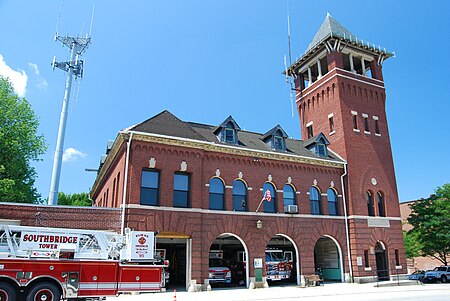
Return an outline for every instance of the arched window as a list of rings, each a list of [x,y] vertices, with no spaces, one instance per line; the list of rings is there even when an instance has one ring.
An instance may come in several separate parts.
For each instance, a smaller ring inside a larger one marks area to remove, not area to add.
[[[283,190],[283,195],[285,210],[286,212],[286,206],[291,205],[296,205],[295,194],[294,188],[289,184],[285,184]]]
[[[378,196],[378,208],[379,216],[385,217],[386,216],[385,205],[385,199],[383,193],[380,191],[379,190],[377,194]]]
[[[329,188],[327,191],[328,208],[329,214],[330,215],[339,215],[338,210],[337,201],[337,197],[336,193],[334,189]]]
[[[224,184],[223,182],[220,178],[214,177],[210,179],[209,194],[209,208],[215,210],[223,210],[225,209],[224,200]]]
[[[371,191],[366,191],[366,198],[368,210],[368,215],[371,216],[375,216],[374,203],[373,199],[373,195]]]
[[[270,201],[266,200],[263,202],[264,208],[264,212],[269,213],[273,213],[277,212],[276,209],[276,191],[274,185],[269,182],[266,182],[263,187],[262,196],[263,198],[266,193],[267,190],[271,191],[270,192],[271,199]]]
[[[310,208],[311,214],[318,215],[322,214],[321,206],[320,201],[320,194],[319,190],[315,187],[312,186],[310,189]]]
[[[233,183],[233,192],[232,190],[233,198],[233,210],[236,211],[247,211],[247,189],[246,185],[243,181],[239,180],[234,180]]]

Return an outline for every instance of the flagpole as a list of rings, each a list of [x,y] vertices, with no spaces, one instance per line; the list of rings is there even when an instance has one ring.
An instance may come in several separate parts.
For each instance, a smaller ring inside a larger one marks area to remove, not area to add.
[[[259,212],[258,211],[261,205],[265,199],[265,195],[260,202],[258,207],[257,208],[255,212]]]

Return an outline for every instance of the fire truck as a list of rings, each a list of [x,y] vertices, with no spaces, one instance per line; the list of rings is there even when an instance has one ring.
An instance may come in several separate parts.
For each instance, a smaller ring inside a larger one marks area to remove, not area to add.
[[[167,261],[162,262],[154,259],[155,245],[155,232],[125,231],[125,235],[119,235],[113,232],[54,228],[49,228],[18,226],[0,226],[0,301],[13,301],[23,299],[27,301],[54,301],[62,299],[74,300],[98,299],[105,297],[134,292],[150,292],[161,291],[165,286],[165,271],[168,265]]]
[[[267,280],[276,281],[285,279],[289,279],[291,276],[292,268],[293,266],[291,261],[286,258],[285,254],[282,250],[276,249],[266,249],[265,254],[265,260],[266,274]]]

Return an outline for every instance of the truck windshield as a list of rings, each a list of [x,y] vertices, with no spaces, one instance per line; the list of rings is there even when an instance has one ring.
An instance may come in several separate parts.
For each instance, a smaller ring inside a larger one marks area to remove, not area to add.
[[[281,252],[266,252],[266,262],[276,261],[280,262],[285,260],[284,259],[283,256]]]
[[[220,259],[209,259],[209,266],[212,267],[224,267],[223,261]]]

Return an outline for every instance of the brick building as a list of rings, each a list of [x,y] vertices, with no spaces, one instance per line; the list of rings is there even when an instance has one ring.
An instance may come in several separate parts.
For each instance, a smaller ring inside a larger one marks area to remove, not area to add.
[[[210,250],[222,250],[230,266],[245,265],[243,281],[248,285],[258,279],[258,270],[253,267],[254,259],[265,258],[265,249],[279,249],[293,261],[292,281],[300,283],[302,275],[312,274],[320,268],[326,280],[344,281],[350,277],[360,282],[374,278],[387,279],[392,275],[406,272],[406,267],[396,183],[385,109],[386,96],[382,72],[382,62],[393,55],[359,39],[328,15],[303,56],[285,71],[295,80],[296,98],[303,140],[290,139],[279,124],[263,134],[241,130],[237,121],[230,116],[222,124],[208,125],[183,121],[167,111],[120,132],[108,151],[92,190],[96,206],[125,208],[123,225],[133,229],[158,231],[157,246],[167,250],[168,257],[176,262],[173,266],[174,280],[189,286],[208,283],[208,259]],[[272,201],[262,200],[267,190]]]
[[[211,250],[222,250],[225,262],[232,269],[233,281],[249,286],[267,276],[269,272],[254,267],[255,259],[266,259],[266,250],[279,250],[293,266],[291,282],[299,284],[305,276],[320,270],[327,281],[388,279],[398,273],[407,273],[397,192],[385,107],[386,96],[382,74],[382,62],[393,54],[364,43],[328,15],[303,56],[285,71],[295,82],[297,110],[300,116],[303,140],[290,139],[280,126],[268,125],[266,134],[241,130],[237,121],[230,116],[221,124],[211,125],[182,121],[168,111],[164,111],[147,120],[119,132],[114,142],[109,145],[91,192],[96,208],[73,212],[72,218],[83,222],[83,227],[119,230],[126,227],[138,230],[158,231],[156,242],[157,248],[166,250],[166,257],[171,263],[171,282],[195,289],[209,282],[209,254]],[[38,215],[49,217],[60,207],[39,206],[35,209],[26,208],[24,216],[14,206],[1,204],[0,219],[16,219],[26,224],[37,223]],[[50,225],[39,220],[42,226],[71,226],[64,219]],[[86,222],[86,212],[96,215],[97,224]]]

